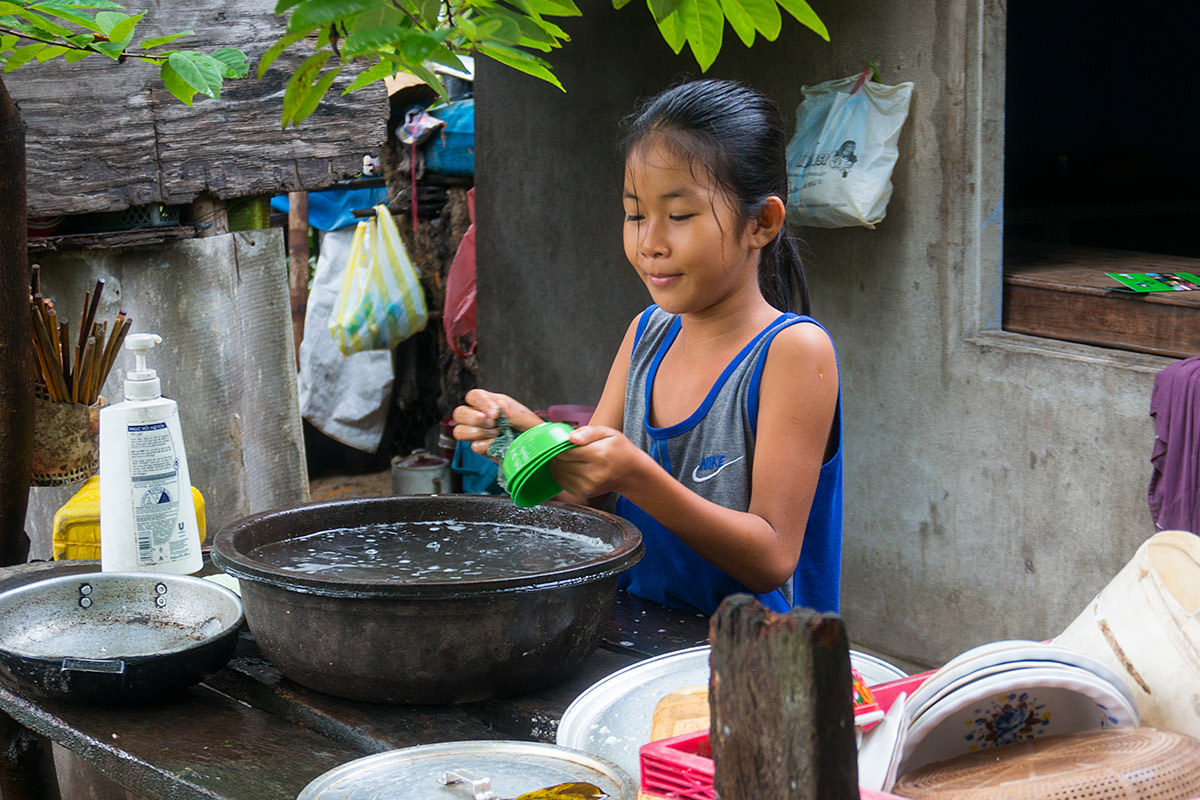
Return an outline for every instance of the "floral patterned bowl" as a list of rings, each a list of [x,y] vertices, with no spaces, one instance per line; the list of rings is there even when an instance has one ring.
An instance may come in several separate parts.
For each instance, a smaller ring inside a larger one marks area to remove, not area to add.
[[[985,671],[978,679],[964,683],[945,693],[911,720],[900,770],[902,774],[927,764],[978,750],[1035,739],[1046,735],[1106,728],[1138,726],[1139,719],[1136,709],[1120,687],[1088,670],[1070,665],[1047,662],[1038,666],[1018,666],[999,672]]]

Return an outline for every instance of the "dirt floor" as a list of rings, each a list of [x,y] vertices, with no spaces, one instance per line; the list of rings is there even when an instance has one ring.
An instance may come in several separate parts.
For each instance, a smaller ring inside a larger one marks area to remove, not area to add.
[[[360,497],[373,497],[390,495],[392,493],[391,470],[378,472],[350,475],[326,475],[310,480],[311,501],[319,501]]]

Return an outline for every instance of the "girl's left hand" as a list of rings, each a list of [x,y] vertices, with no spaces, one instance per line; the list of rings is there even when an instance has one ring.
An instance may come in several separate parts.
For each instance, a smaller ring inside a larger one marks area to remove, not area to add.
[[[570,441],[577,446],[562,452],[551,460],[550,467],[557,483],[566,492],[584,498],[621,490],[649,457],[620,431],[606,426],[588,425],[571,432]]]

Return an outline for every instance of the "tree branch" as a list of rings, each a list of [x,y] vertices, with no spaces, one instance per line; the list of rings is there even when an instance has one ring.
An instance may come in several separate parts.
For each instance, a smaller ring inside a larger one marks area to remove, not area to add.
[[[106,56],[118,61],[122,61],[129,58],[135,58],[160,64],[167,60],[167,56],[154,54],[147,51],[135,52],[123,49],[115,57],[89,46],[76,44],[66,40],[48,40],[18,29],[0,26],[0,35],[13,35],[21,39],[53,46],[59,46],[71,50],[97,54]],[[101,37],[95,37],[93,41],[105,42],[111,40]]]

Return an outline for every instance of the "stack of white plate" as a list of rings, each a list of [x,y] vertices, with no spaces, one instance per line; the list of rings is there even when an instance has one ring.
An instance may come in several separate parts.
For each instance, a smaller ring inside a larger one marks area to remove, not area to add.
[[[1047,643],[1022,640],[1006,640],[978,646],[951,660],[915,689],[907,701],[908,728],[899,773],[903,774],[924,765],[974,751],[1039,738],[1046,735],[1139,725],[1139,718],[1132,692],[1115,673],[1093,658]]]

